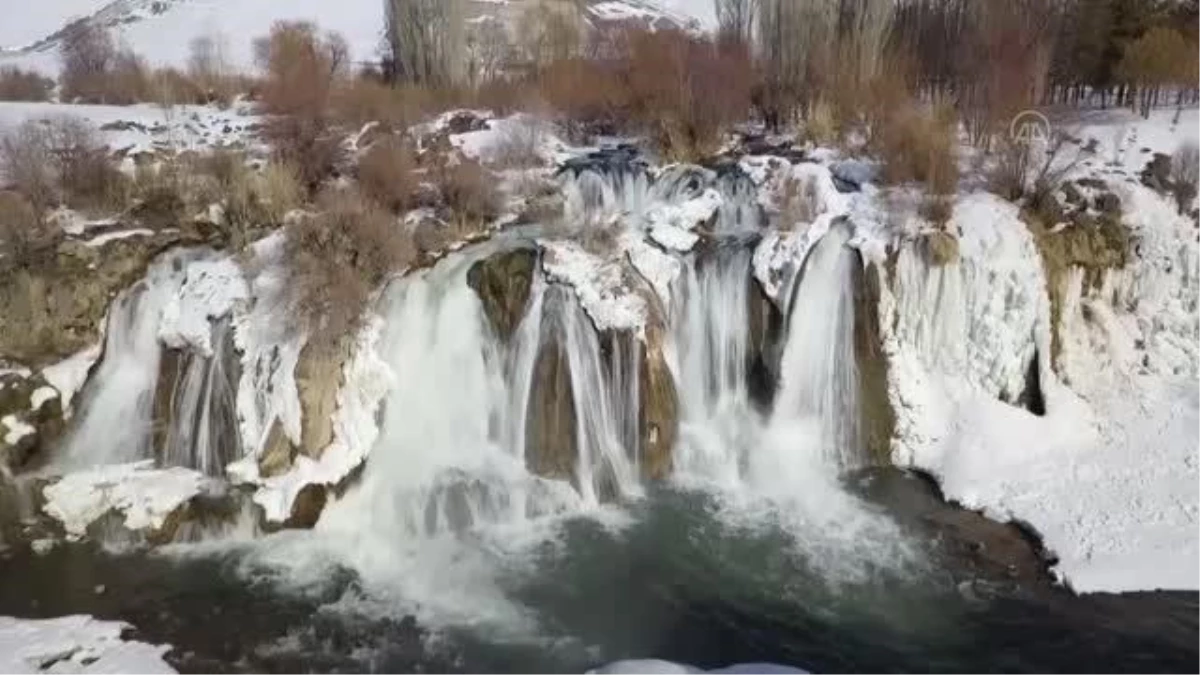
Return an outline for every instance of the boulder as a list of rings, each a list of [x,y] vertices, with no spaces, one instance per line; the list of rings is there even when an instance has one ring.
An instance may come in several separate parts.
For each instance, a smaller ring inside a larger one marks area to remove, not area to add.
[[[673,465],[672,453],[678,433],[680,404],[673,377],[664,356],[663,345],[666,328],[661,322],[653,321],[647,326],[645,344],[641,352],[642,357],[639,366],[639,393],[638,430],[641,449],[641,474],[644,479],[662,480],[668,477]]]
[[[64,430],[63,408],[59,392],[47,383],[41,375],[24,377],[16,373],[0,374],[0,473],[17,471],[42,453]]]
[[[924,256],[930,266],[943,266],[956,262],[959,257],[959,239],[954,235],[939,229],[925,234],[922,240]]]
[[[528,469],[533,473],[546,478],[567,481],[578,487],[575,471],[578,461],[575,406],[568,355],[556,330],[547,330],[546,322],[554,320],[547,315],[542,329],[546,332],[534,366],[526,420],[525,458]]]
[[[854,337],[855,357],[858,368],[860,425],[860,436],[871,465],[891,465],[891,443],[896,423],[895,413],[888,396],[888,360],[884,352],[878,311],[884,272],[876,264],[854,266],[854,300],[855,306]]]
[[[537,251],[530,249],[516,249],[491,256],[474,264],[468,272],[467,282],[480,298],[484,311],[498,337],[506,342],[510,339],[524,316],[528,302],[537,261]]]

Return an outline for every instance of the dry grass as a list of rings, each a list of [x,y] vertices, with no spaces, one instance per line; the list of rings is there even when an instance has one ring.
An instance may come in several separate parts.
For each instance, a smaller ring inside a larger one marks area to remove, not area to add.
[[[0,244],[3,254],[0,258],[0,270],[37,267],[53,260],[55,251],[62,238],[62,232],[54,223],[44,217],[19,193],[12,191],[0,191]]]
[[[395,213],[405,212],[414,206],[418,184],[414,174],[416,163],[412,150],[404,140],[395,136],[382,139],[373,145],[360,160],[358,167],[358,177],[360,186],[364,195],[386,210]]]
[[[932,193],[941,195],[954,193],[958,179],[956,121],[948,108],[927,109],[919,104],[913,103],[896,111],[876,130],[874,139],[883,163],[883,178],[893,184],[914,182],[922,184]]]
[[[33,71],[26,71],[13,66],[0,67],[0,100],[11,101],[47,101],[54,87],[54,81]]]
[[[416,123],[431,107],[431,93],[414,87],[396,88],[369,77],[358,77],[337,84],[333,93],[332,104],[333,114],[337,121],[351,128],[358,128],[369,122],[377,122],[390,130],[403,130]]]
[[[310,338],[318,344],[331,345],[353,332],[359,324],[370,296],[389,274],[411,263],[416,254],[411,238],[390,214],[375,208],[366,200],[352,191],[343,190],[322,195],[320,214],[292,223],[287,230],[286,250],[289,263],[289,283],[295,310],[311,330]]]
[[[437,171],[438,187],[444,204],[452,214],[451,220],[471,224],[481,224],[489,222],[499,216],[501,208],[501,197],[496,188],[496,179],[477,163],[473,161],[463,159],[452,166],[442,166]]]
[[[544,162],[539,153],[547,135],[546,124],[536,117],[527,115],[510,121],[504,128],[496,147],[492,163],[498,169],[522,169],[542,166]]]

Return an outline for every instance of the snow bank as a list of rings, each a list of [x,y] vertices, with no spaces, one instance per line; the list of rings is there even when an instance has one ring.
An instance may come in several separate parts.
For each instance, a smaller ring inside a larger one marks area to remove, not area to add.
[[[82,614],[49,619],[24,619],[12,617],[0,617],[0,672],[13,673],[126,673],[134,674],[175,673],[162,657],[171,649],[166,645],[154,645],[121,639],[121,633],[132,627],[122,622],[102,621]]]
[[[582,306],[591,318],[599,331],[633,329],[641,336],[646,319],[646,308],[644,299],[633,290],[625,278],[620,259],[613,260],[599,257],[586,251],[577,242],[564,240],[538,240],[544,252],[542,264],[545,272],[551,280],[567,284],[574,288]]]
[[[383,328],[383,320],[373,316],[359,336],[353,356],[343,367],[344,384],[338,393],[338,408],[333,418],[334,439],[317,460],[301,455],[297,456],[293,465],[286,473],[268,478],[259,478],[256,461],[248,457],[229,468],[242,481],[260,484],[253,500],[263,507],[267,520],[280,523],[291,515],[293,502],[306,485],[336,485],[362,463],[372,448],[378,435],[376,414],[392,383],[392,371],[375,350]]]
[[[36,429],[32,426],[26,423],[15,415],[6,415],[0,419],[0,432],[3,432],[3,440],[6,445],[14,446],[25,437],[32,435],[36,433]]]
[[[1058,374],[1049,368],[1050,306],[1039,252],[1013,206],[984,193],[959,198],[951,224],[960,231],[960,261],[946,266],[929,267],[913,242],[897,253],[894,285],[880,303],[885,349],[889,357],[889,394],[897,416],[896,462],[921,467],[937,476],[947,497],[998,519],[1017,519],[1030,523],[1060,560],[1055,571],[1079,592],[1200,588],[1197,527],[1200,498],[1196,460],[1200,397],[1196,380],[1196,246],[1189,221],[1178,217],[1162,197],[1135,185],[1123,188],[1128,221],[1142,240],[1141,253],[1125,271],[1111,275],[1099,293],[1087,294],[1081,273],[1068,276],[1060,335],[1063,342]],[[1041,417],[1001,400],[1015,402],[1034,358],[1039,360],[1046,415]]]
[[[69,416],[71,411],[70,405],[74,397],[83,386],[92,367],[99,358],[102,352],[103,335],[101,341],[82,350],[60,362],[44,368],[41,373],[45,380],[59,392],[65,416]],[[107,319],[100,321],[102,329],[107,325]]]
[[[275,233],[255,243],[252,248],[258,270],[250,285],[252,304],[234,307],[234,341],[241,355],[242,377],[239,382],[236,400],[243,447],[250,458],[257,458],[265,443],[272,424],[278,419],[286,436],[295,444],[300,444],[302,410],[295,378],[295,368],[306,340],[304,332],[294,325],[286,300],[286,280],[283,256],[284,234]]]
[[[156,470],[152,459],[134,463],[104,466],[66,475],[43,490],[47,501],[42,510],[62,523],[69,536],[83,537],[89,525],[108,513],[114,511],[123,514],[125,527],[132,531],[160,529],[169,515],[201,492],[207,479],[198,472],[178,467]]]
[[[189,263],[184,271],[185,277],[178,293],[168,301],[163,310],[159,325],[158,337],[166,346],[178,349],[191,347],[206,357],[212,356],[211,333],[211,320],[220,318],[229,314],[237,304],[247,300],[249,291],[240,266],[233,258],[226,257],[213,260],[200,260]]]

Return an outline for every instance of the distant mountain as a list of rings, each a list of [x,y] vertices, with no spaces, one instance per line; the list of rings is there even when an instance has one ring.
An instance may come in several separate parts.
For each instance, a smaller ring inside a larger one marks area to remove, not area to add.
[[[58,69],[58,49],[65,31],[73,21],[87,21],[109,27],[126,45],[155,65],[185,65],[191,40],[202,35],[216,37],[228,62],[246,69],[253,65],[253,39],[267,33],[275,20],[311,20],[324,29],[339,32],[348,41],[354,60],[369,61],[377,59],[383,23],[383,0],[35,0],[30,9],[8,15],[8,23],[0,29],[0,65],[17,65],[54,75]],[[711,0],[586,0],[585,15],[592,24],[611,22],[638,25],[652,29],[677,28],[702,31],[711,21]],[[485,15],[516,16],[530,0],[467,0],[470,19]]]

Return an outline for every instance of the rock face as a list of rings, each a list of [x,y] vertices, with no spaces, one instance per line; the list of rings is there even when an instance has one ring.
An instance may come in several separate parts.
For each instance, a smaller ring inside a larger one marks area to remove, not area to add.
[[[12,270],[0,275],[0,314],[5,318],[0,324],[0,355],[33,368],[41,367],[61,360],[99,341],[101,323],[110,302],[119,291],[130,286],[143,276],[148,265],[158,254],[176,245],[202,242],[192,241],[179,232],[166,232],[147,237],[132,237],[112,240],[101,246],[91,246],[78,241],[67,241],[60,246],[54,264],[28,269]]]
[[[891,465],[891,442],[897,421],[888,396],[888,361],[883,349],[878,310],[884,271],[872,264],[867,266],[857,265],[853,274],[855,311],[854,334],[855,357],[858,367],[859,396],[861,440],[873,465]]]
[[[569,481],[578,488],[575,470],[578,462],[575,405],[568,357],[560,335],[545,324],[553,319],[548,315],[544,320],[542,345],[535,362],[526,419],[526,439],[525,454],[526,464],[531,472],[547,478]]]
[[[301,352],[296,367],[295,376],[302,412],[300,453],[312,458],[318,458],[333,439],[333,416],[337,409],[337,395],[343,383],[343,366],[350,356],[351,345],[349,340],[343,339],[334,347],[321,348],[309,343]]]
[[[537,263],[537,251],[530,249],[518,249],[497,254],[474,264],[468,273],[467,282],[480,298],[486,314],[497,335],[507,343],[524,315],[531,291],[533,276]]]
[[[38,374],[27,378],[14,373],[0,375],[0,473],[7,471],[14,472],[41,454],[64,430],[63,411],[59,392],[52,387]]]
[[[672,451],[678,434],[679,414],[679,401],[674,380],[664,356],[663,349],[665,327],[655,321],[646,331],[646,343],[641,351],[641,358],[639,366],[639,393],[638,430],[641,453],[641,474],[644,479],[662,480],[668,477],[672,468]]]

